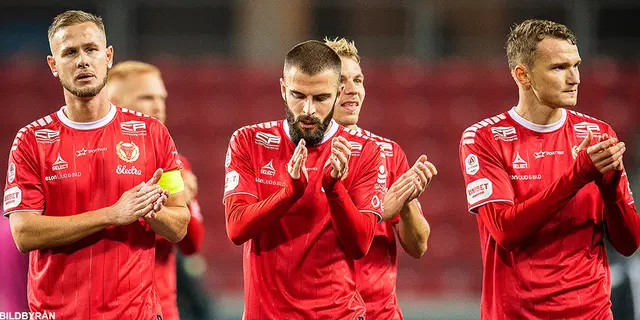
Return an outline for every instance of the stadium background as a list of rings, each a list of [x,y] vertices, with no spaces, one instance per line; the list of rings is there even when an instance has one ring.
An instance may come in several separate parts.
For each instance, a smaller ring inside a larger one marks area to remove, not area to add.
[[[16,131],[31,121],[59,109],[64,103],[60,84],[50,73],[44,57],[49,53],[46,30],[55,15],[67,9],[81,9],[101,15],[105,21],[108,43],[114,45],[116,62],[135,59],[152,63],[160,67],[169,95],[167,102],[167,124],[180,152],[189,158],[199,179],[199,197],[207,230],[201,260],[190,259],[191,270],[198,274],[216,306],[218,319],[239,319],[242,308],[242,250],[226,238],[222,197],[225,148],[233,131],[243,125],[283,118],[283,106],[278,83],[285,52],[301,40],[344,37],[355,41],[361,55],[367,95],[359,125],[401,144],[411,161],[424,152],[438,168],[440,174],[420,200],[432,229],[428,252],[419,261],[400,253],[398,295],[407,319],[477,319],[482,276],[479,242],[475,218],[466,212],[464,190],[457,154],[459,138],[463,129],[484,118],[506,110],[517,103],[517,89],[509,74],[503,47],[510,26],[527,18],[543,18],[565,23],[576,33],[582,60],[578,110],[610,123],[630,146],[624,161],[632,177],[638,178],[640,106],[640,29],[634,20],[640,13],[640,2],[632,0],[577,0],[573,1],[529,0],[334,0],[199,0],[170,1],[166,0],[106,1],[26,1],[0,4],[0,95],[3,114],[0,129],[0,148],[8,151]],[[6,157],[0,157],[0,167],[6,168]]]

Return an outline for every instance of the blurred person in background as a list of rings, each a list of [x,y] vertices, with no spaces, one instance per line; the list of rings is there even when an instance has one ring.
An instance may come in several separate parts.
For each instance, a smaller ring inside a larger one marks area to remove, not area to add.
[[[18,132],[11,148],[4,200],[4,214],[9,216],[14,240],[20,251],[30,252],[28,295],[30,311],[47,315],[51,313],[58,319],[161,319],[162,315],[153,275],[156,233],[174,242],[180,241],[186,232],[190,216],[184,199],[183,182],[179,172],[180,164],[174,143],[165,127],[155,119],[125,111],[109,103],[106,89],[107,71],[113,62],[113,47],[107,46],[104,25],[101,18],[83,11],[69,10],[55,17],[48,34],[51,52],[47,59],[52,74],[61,81],[66,105],[56,112],[32,122]]]
[[[580,82],[579,67],[581,62],[574,35],[565,25],[543,20],[526,20],[512,29],[507,41],[507,54],[510,70],[519,90],[519,103],[509,111],[483,120],[464,130],[460,144],[460,163],[465,181],[468,210],[477,216],[484,270],[481,304],[481,319],[612,319],[610,296],[610,271],[604,243],[605,232],[616,250],[626,256],[633,254],[640,244],[640,220],[632,198],[622,160],[626,148],[607,123],[568,109],[575,106]]]
[[[109,99],[114,105],[154,117],[164,124],[166,120],[166,104],[167,92],[159,69],[151,64],[137,61],[125,61],[117,64],[109,70],[107,84]],[[171,320],[180,319],[177,304],[176,306],[177,296],[176,256],[173,243],[158,235],[156,241],[155,271],[158,294],[162,307],[164,320]],[[200,207],[197,201],[197,180],[185,156],[178,155],[183,165],[181,172],[184,183],[184,190],[185,200],[191,213],[191,218],[187,227],[187,234],[177,245],[183,255],[192,255],[200,251],[204,237],[204,228]],[[198,286],[197,282],[190,281],[186,272],[181,272],[181,281],[188,281]],[[205,315],[198,315],[198,319],[205,319]],[[180,264],[178,268],[186,268],[185,264]],[[208,300],[204,297],[194,301]],[[208,306],[201,306],[200,308],[207,310]],[[199,291],[203,293],[202,289],[192,288]],[[179,260],[184,262],[184,258]]]
[[[235,245],[244,244],[243,264],[245,280],[244,319],[365,319],[365,305],[356,289],[354,262],[366,254],[371,244],[376,223],[382,219],[387,174],[383,152],[374,141],[338,125],[332,118],[335,106],[340,97],[342,86],[340,82],[341,58],[323,42],[311,40],[298,44],[287,53],[280,83],[286,119],[243,127],[235,132],[230,141],[225,164],[226,169],[224,198],[228,236]]]
[[[358,290],[366,304],[366,319],[403,319],[396,295],[397,260],[396,234],[406,253],[415,258],[419,258],[426,252],[430,229],[429,225],[424,217],[417,198],[424,192],[431,180],[437,173],[435,166],[428,161],[425,155],[420,156],[413,167],[409,168],[405,153],[399,145],[393,141],[378,136],[358,126],[359,116],[365,96],[364,77],[360,65],[360,58],[355,43],[342,38],[331,41],[325,38],[325,43],[339,54],[342,63],[340,81],[344,88],[335,108],[333,117],[340,125],[373,139],[383,150],[387,165],[387,183],[389,188],[384,200],[384,209],[383,222],[377,224],[370,250],[364,258],[356,261],[356,277]]]

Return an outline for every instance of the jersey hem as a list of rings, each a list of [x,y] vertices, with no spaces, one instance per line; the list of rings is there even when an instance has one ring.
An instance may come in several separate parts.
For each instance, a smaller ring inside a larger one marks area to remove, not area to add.
[[[225,201],[229,196],[235,195],[242,194],[243,194],[252,196],[259,200],[259,197],[257,195],[247,192],[235,192],[224,196],[222,200],[223,205]]]
[[[8,217],[11,214],[17,212],[42,212],[45,210],[43,209],[21,209],[19,210],[13,210],[5,212],[3,214],[4,217]]]
[[[472,210],[479,208],[479,207],[492,202],[507,202],[513,204],[514,204],[514,201],[505,199],[497,199],[495,200],[491,200],[483,202],[480,203],[469,208],[468,211],[472,214],[477,215],[477,212],[475,212]]]
[[[370,210],[358,210],[361,212],[368,212],[374,214],[378,219],[377,218],[377,223],[383,222],[382,221],[382,214],[381,216],[378,212]]]

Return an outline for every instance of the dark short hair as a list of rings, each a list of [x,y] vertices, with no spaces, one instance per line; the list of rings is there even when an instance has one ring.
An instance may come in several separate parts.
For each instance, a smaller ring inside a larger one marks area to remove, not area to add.
[[[569,28],[562,24],[546,20],[529,19],[513,26],[508,37],[506,44],[507,57],[510,69],[515,68],[518,64],[522,63],[528,68],[532,68],[537,50],[537,44],[545,38],[553,38],[567,41],[575,45],[577,41],[575,36]]]
[[[57,15],[54,19],[48,30],[48,37],[49,41],[53,38],[54,34],[60,29],[66,27],[87,22],[91,22],[95,24],[104,34],[105,32],[104,24],[102,18],[93,14],[78,10],[69,10]]]
[[[284,65],[284,71],[285,71],[292,67],[296,67],[302,72],[308,75],[315,75],[328,69],[334,71],[338,76],[338,83],[341,72],[341,60],[337,53],[331,48],[322,42],[314,40],[310,40],[301,43],[293,47],[286,55]]]

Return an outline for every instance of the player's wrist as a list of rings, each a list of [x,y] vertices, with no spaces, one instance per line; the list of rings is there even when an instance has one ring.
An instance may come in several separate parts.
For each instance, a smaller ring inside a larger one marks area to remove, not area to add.
[[[590,155],[584,150],[578,153],[577,157],[572,170],[580,181],[581,183],[585,185],[600,178],[602,175],[589,156]]]

